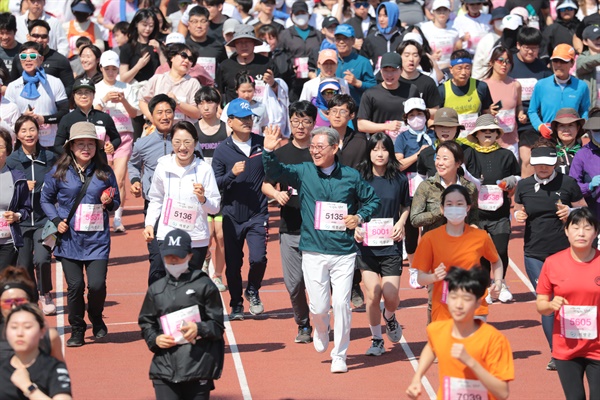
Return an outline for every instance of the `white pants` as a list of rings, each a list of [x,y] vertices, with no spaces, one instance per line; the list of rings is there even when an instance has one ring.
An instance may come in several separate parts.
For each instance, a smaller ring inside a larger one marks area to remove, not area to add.
[[[312,252],[303,252],[302,261],[303,275],[309,298],[309,308],[312,315],[313,323],[316,333],[326,333],[330,324],[329,308],[332,301],[334,316],[334,346],[330,354],[332,358],[339,357],[345,360],[350,340],[350,334],[352,313],[350,303],[352,285],[355,266],[356,254],[342,255],[329,255]]]

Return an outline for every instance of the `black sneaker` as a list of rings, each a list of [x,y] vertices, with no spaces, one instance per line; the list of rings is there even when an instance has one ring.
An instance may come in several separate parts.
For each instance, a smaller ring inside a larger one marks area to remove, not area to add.
[[[105,337],[106,336],[108,332],[106,324],[103,322],[99,323],[101,324],[93,324],[93,329],[92,327],[93,334],[95,338],[100,339]]]
[[[68,347],[80,347],[84,345],[85,344],[84,337],[84,331],[74,331],[71,333],[71,337],[67,340],[66,345]]]
[[[230,315],[229,314],[229,319],[230,321],[239,320],[244,320],[244,309],[242,305],[240,305],[232,307],[232,311]]]
[[[298,329],[298,333],[295,339],[295,343],[311,343],[313,340],[311,335],[312,333],[312,327],[310,326],[299,326]]]
[[[364,303],[364,295],[361,289],[359,284],[352,286],[351,299],[351,301],[354,307],[357,308],[361,307]]]
[[[548,363],[546,367],[547,370],[551,371],[555,371],[557,370],[555,362],[555,359],[552,357]]]
[[[258,315],[263,313],[264,311],[264,307],[259,297],[259,293],[252,290],[246,290],[244,294],[244,296],[246,299],[250,304],[249,310],[252,315]]]

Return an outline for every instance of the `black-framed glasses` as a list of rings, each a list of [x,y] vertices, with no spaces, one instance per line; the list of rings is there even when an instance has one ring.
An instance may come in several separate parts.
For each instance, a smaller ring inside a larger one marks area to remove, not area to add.
[[[36,60],[38,56],[38,54],[34,53],[20,53],[19,57],[21,61],[22,60],[27,60],[28,58],[31,60]]]

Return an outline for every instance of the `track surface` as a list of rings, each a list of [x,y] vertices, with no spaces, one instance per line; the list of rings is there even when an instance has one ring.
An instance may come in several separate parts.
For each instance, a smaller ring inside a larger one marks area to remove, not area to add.
[[[216,399],[378,399],[405,398],[404,392],[413,375],[416,361],[426,341],[425,331],[427,291],[409,289],[408,274],[403,275],[400,292],[401,302],[397,316],[403,327],[404,337],[402,343],[392,345],[385,336],[387,353],[377,358],[363,355],[370,344],[370,333],[364,307],[353,311],[351,342],[348,354],[348,374],[331,375],[329,352],[317,354],[312,345],[294,344],[296,330],[288,296],[283,283],[277,231],[279,210],[271,206],[271,226],[268,247],[268,265],[261,294],[265,309],[265,315],[254,317],[247,313],[245,321],[227,322],[225,369],[211,396]],[[72,379],[74,397],[78,399],[153,399],[154,391],[147,375],[152,355],[141,338],[137,317],[147,286],[147,249],[140,233],[143,227],[142,202],[138,199],[128,199],[123,219],[127,233],[113,235],[108,277],[108,294],[104,316],[109,329],[108,337],[94,342],[90,328],[86,333],[86,345],[80,348],[66,348],[66,360]],[[550,357],[523,265],[522,238],[523,226],[515,224],[509,254],[514,263],[506,278],[516,301],[510,304],[495,304],[490,307],[489,321],[509,338],[514,353],[516,378],[510,385],[511,399],[564,399],[557,374],[544,369]],[[66,303],[66,288],[60,267],[53,263],[53,274],[56,279],[59,305]],[[70,337],[64,305],[56,317],[50,318],[50,323]],[[426,375],[431,388],[429,392],[432,396],[438,387],[437,368],[435,364]],[[226,291],[223,295],[224,304],[228,304],[229,298]],[[429,398],[426,392],[421,398]],[[247,273],[246,262],[243,275]]]

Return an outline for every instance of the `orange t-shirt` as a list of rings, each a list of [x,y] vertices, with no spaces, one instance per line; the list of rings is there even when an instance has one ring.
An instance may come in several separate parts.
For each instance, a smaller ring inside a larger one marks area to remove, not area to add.
[[[466,225],[463,234],[457,238],[446,234],[446,224],[424,234],[416,250],[413,262],[414,267],[426,273],[432,273],[442,262],[448,270],[453,266],[469,269],[480,264],[480,258],[485,258],[491,263],[498,261],[499,256],[491,238],[486,231]],[[432,298],[432,321],[452,318],[446,304],[442,302],[442,297],[444,285],[444,281],[434,283]],[[476,311],[476,315],[488,315],[488,304],[482,300],[482,304]]]
[[[498,379],[505,381],[514,381],[514,365],[512,351],[508,339],[494,327],[482,321],[475,320],[480,326],[472,335],[464,339],[459,339],[452,336],[452,329],[455,322],[451,319],[442,321],[433,322],[427,326],[428,342],[438,359],[439,376],[440,384],[437,394],[437,399],[450,399],[451,392],[450,387],[451,378],[460,380],[467,379],[479,382],[474,372],[460,361],[451,355],[451,347],[456,343],[464,345],[466,351],[489,372]],[[492,400],[496,398],[488,392],[488,398]]]

